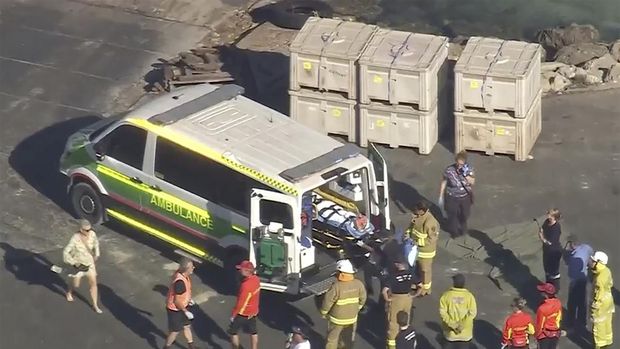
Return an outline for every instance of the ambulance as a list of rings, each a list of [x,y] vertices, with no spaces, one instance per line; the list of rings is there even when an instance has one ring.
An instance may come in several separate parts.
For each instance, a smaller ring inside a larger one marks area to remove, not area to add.
[[[367,157],[353,144],[345,144],[309,128],[280,113],[243,96],[244,89],[235,85],[217,86],[205,84],[183,88],[155,97],[118,117],[106,118],[69,136],[60,161],[60,171],[68,177],[68,197],[76,215],[96,224],[114,219],[168,243],[181,252],[224,268],[226,276],[236,275],[235,265],[246,258],[254,263],[263,289],[294,294],[319,294],[326,291],[332,279],[336,260],[343,257],[337,242],[342,231],[342,222],[361,216],[367,217],[377,230],[390,227],[387,167],[382,155],[371,144]],[[333,217],[344,217],[339,221]]]

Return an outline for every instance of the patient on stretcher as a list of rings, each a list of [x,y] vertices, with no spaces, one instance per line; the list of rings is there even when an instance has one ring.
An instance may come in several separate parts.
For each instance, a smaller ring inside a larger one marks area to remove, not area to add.
[[[315,216],[318,221],[337,229],[339,233],[356,240],[361,240],[373,234],[375,228],[365,215],[347,210],[333,201],[325,199],[318,194],[313,193],[313,202],[315,210]]]

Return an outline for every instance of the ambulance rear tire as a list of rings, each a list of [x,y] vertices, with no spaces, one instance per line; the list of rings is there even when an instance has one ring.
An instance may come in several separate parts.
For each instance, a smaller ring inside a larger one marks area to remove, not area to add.
[[[105,209],[102,202],[101,197],[95,189],[90,185],[84,182],[80,182],[72,186],[70,193],[71,204],[75,214],[78,218],[87,220],[93,225],[102,223],[103,221]]]

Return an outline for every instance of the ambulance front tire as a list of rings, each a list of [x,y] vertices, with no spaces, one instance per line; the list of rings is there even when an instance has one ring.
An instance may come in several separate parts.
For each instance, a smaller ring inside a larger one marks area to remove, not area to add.
[[[104,207],[100,196],[96,190],[90,185],[83,182],[79,182],[72,186],[70,193],[71,205],[76,216],[81,219],[85,219],[95,225],[103,222],[104,218]]]

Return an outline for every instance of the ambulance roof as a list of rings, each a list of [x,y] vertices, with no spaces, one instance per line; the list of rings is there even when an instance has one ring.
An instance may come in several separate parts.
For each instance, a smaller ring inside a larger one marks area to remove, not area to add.
[[[202,144],[223,157],[277,179],[281,178],[289,182],[296,182],[306,175],[320,171],[340,161],[337,157],[348,158],[358,155],[359,151],[305,126],[274,110],[242,96],[243,89],[235,85],[227,85],[220,87],[206,84],[182,88],[157,97],[138,107],[128,114],[126,118],[143,119],[172,131],[180,137]]]

